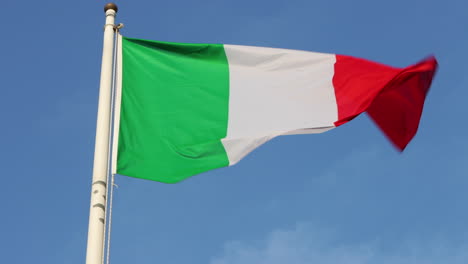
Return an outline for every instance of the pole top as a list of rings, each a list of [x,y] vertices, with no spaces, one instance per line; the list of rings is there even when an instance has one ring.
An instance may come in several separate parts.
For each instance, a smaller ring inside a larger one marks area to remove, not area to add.
[[[110,9],[114,10],[117,14],[118,10],[118,8],[116,4],[111,2],[109,3],[107,3],[104,7],[104,12],[105,12]]]

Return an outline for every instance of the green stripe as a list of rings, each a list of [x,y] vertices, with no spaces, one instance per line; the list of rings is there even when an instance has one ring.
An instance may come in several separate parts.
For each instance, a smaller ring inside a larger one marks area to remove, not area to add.
[[[229,81],[229,71],[226,54],[222,45],[204,44],[184,44],[163,42],[126,38],[122,38],[122,93],[120,126],[117,165],[117,174],[169,183],[174,183],[199,173],[228,165],[228,158],[220,139],[226,137],[228,118]]]

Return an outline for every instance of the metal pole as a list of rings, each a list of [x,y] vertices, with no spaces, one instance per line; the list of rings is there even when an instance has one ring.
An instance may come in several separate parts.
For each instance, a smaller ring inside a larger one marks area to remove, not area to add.
[[[106,16],[106,22],[104,30],[103,52],[102,59],[99,96],[96,133],[93,172],[89,221],[86,260],[86,264],[99,264],[103,263],[105,219],[106,209],[107,179],[109,147],[109,137],[110,133],[109,128],[111,112],[111,95],[112,73],[114,38],[114,28],[115,16],[118,10],[117,6],[112,3],[107,3],[104,8]]]

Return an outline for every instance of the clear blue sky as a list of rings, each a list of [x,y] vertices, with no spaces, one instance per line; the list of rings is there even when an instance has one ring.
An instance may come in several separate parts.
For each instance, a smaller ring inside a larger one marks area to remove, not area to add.
[[[426,102],[419,132],[403,154],[397,152],[365,115],[325,134],[279,137],[259,148],[234,167],[219,169],[196,176],[179,184],[170,185],[118,176],[113,218],[112,263],[219,264],[349,263],[358,264],[468,263],[468,131],[466,102],[468,98],[468,1],[402,0],[385,1],[365,0],[213,1],[143,1],[118,1],[119,9],[117,21],[125,24],[122,35],[133,37],[176,42],[199,42],[267,46],[354,55],[396,66],[406,66],[432,54],[437,57],[440,67]],[[0,193],[0,263],[40,263],[53,264],[84,263],[85,254],[104,16],[103,1],[44,1],[3,1],[0,11],[1,32],[0,53],[1,91],[0,102],[0,151],[2,186]]]

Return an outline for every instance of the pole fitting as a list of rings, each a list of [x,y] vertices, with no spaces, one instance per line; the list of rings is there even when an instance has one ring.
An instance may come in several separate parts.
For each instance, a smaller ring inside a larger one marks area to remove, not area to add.
[[[122,23],[120,23],[116,25],[113,25],[114,32],[119,32],[120,29],[124,27],[124,24]]]

